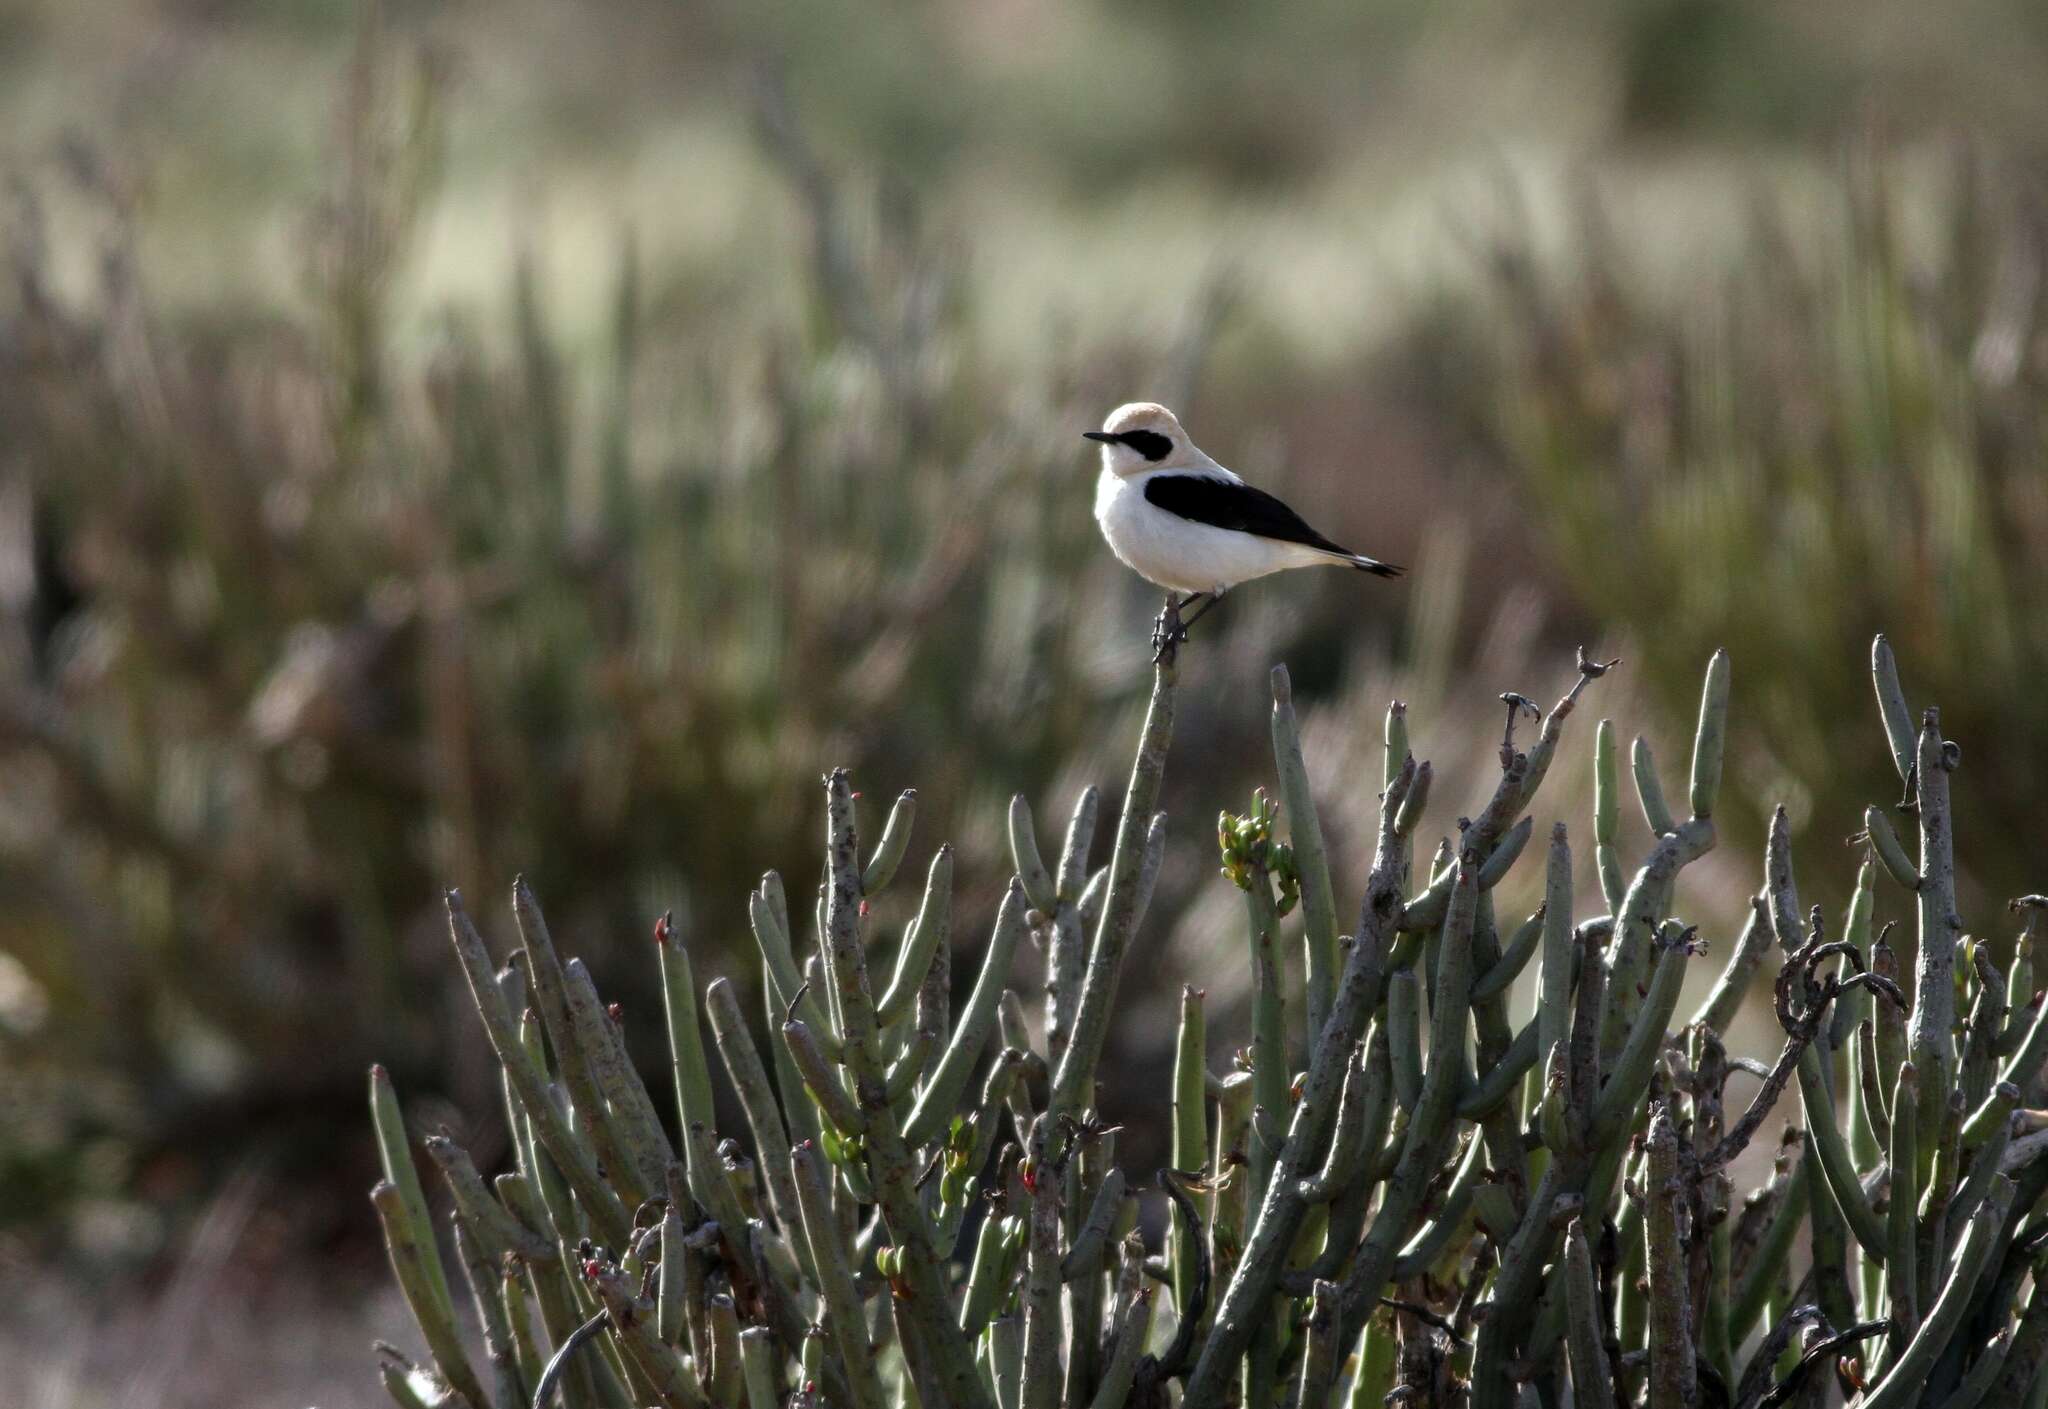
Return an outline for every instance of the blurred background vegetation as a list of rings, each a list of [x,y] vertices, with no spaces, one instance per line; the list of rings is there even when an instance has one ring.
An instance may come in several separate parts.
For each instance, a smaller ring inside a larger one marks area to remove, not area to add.
[[[0,1228],[0,1283],[38,1290],[0,1315],[0,1349],[39,1366],[31,1403],[373,1402],[355,1347],[380,1324],[361,1073],[383,1059],[429,1120],[488,1107],[437,918],[442,884],[494,901],[522,869],[607,991],[651,991],[647,926],[670,906],[709,970],[745,975],[743,893],[764,867],[809,876],[817,773],[844,761],[873,800],[920,789],[920,846],[959,845],[967,945],[1000,886],[1002,803],[1020,788],[1053,820],[1086,782],[1115,785],[1141,702],[1151,597],[1098,544],[1081,430],[1140,395],[1177,404],[1206,448],[1305,505],[1334,536],[1415,568],[1394,587],[1313,575],[1246,589],[1200,627],[1168,798],[1177,838],[1149,927],[1160,983],[1117,1034],[1125,1063],[1164,1064],[1174,983],[1204,982],[1227,1037],[1240,920],[1206,853],[1207,819],[1266,779],[1265,667],[1291,664],[1340,855],[1363,856],[1384,702],[1406,697],[1448,821],[1480,787],[1500,689],[1553,697],[1581,640],[1628,659],[1595,706],[1677,754],[1705,655],[1726,643],[1737,666],[1728,833],[1697,911],[1724,932],[1756,878],[1761,817],[1785,799],[1816,899],[1840,898],[1863,803],[1895,793],[1866,680],[1869,634],[1891,632],[1913,694],[1965,745],[1966,921],[1997,935],[2000,899],[2044,884],[2038,780],[2048,768],[2048,187],[2048,11],[2038,5],[1567,0],[1540,10],[1391,4],[733,5],[144,0],[14,0],[0,9]]]

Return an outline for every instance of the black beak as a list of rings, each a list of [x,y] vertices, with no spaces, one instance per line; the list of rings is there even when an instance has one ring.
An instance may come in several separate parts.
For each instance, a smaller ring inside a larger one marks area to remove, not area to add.
[[[1113,444],[1118,443],[1122,440],[1119,435],[1101,431],[1091,431],[1082,432],[1084,438],[1099,442]]]

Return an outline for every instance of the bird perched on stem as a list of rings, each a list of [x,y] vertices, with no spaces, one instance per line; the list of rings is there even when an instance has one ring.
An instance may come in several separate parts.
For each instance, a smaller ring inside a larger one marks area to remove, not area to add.
[[[1186,637],[1186,629],[1233,586],[1286,569],[1320,565],[1350,567],[1384,577],[1398,576],[1400,568],[1348,550],[1319,533],[1279,498],[1251,486],[1193,445],[1173,413],[1157,403],[1135,402],[1116,408],[1099,430],[1082,433],[1102,446],[1094,515],[1118,559],[1170,594],[1154,629],[1155,660],[1166,659]]]

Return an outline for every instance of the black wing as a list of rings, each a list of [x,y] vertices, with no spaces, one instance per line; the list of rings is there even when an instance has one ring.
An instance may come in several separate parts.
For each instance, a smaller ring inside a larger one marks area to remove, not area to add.
[[[1184,474],[1158,474],[1145,481],[1144,496],[1149,503],[1191,521],[1286,542],[1290,542],[1349,557],[1354,554],[1316,531],[1282,500],[1252,486],[1204,475]]]

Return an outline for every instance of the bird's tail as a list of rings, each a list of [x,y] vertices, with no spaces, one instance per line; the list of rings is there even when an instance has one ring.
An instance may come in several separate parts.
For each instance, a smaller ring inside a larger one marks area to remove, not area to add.
[[[1354,568],[1383,577],[1393,578],[1402,575],[1403,569],[1395,565],[1383,562],[1361,555],[1352,555],[1347,559]]]

